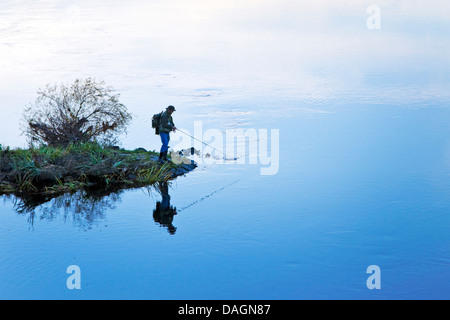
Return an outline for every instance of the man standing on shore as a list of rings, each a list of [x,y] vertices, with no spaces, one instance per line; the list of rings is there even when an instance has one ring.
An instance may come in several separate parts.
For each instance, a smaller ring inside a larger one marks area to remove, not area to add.
[[[161,138],[162,145],[159,157],[158,162],[163,163],[168,160],[167,158],[168,146],[170,139],[170,132],[176,130],[172,117],[172,112],[176,111],[174,106],[171,105],[167,107],[165,112],[161,116],[160,124],[159,129],[159,134]]]

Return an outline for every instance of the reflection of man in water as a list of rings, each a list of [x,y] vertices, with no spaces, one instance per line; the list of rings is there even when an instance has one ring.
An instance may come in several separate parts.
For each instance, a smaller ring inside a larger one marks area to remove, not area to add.
[[[158,186],[162,197],[162,201],[156,203],[156,207],[153,211],[153,215],[154,221],[158,223],[162,226],[167,227],[168,231],[171,235],[174,235],[176,231],[176,227],[174,227],[172,223],[173,221],[173,216],[177,214],[176,209],[170,205],[170,196],[168,192],[168,184],[165,182],[161,182]]]

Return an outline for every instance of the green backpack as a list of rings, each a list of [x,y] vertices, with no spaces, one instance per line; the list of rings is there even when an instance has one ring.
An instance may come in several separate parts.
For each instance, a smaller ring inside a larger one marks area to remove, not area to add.
[[[155,134],[158,135],[159,135],[159,129],[162,113],[163,115],[163,110],[161,113],[155,114],[153,115],[152,120],[152,128],[156,129],[155,130]]]

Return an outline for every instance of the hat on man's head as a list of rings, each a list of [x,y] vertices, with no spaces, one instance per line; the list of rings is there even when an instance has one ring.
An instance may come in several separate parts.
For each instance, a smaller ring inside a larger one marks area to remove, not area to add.
[[[176,111],[175,107],[171,105],[170,105],[165,109],[169,110]]]

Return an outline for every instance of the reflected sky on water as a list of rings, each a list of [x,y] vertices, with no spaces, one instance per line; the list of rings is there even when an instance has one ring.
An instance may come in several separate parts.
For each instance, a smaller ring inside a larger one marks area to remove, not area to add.
[[[121,144],[127,148],[159,149],[159,142],[150,126],[150,117],[170,104],[176,106],[175,125],[191,133],[200,120],[203,129],[279,129],[279,169],[276,175],[261,176],[261,164],[203,163],[193,172],[174,181],[166,188],[128,190],[108,195],[67,195],[39,203],[4,197],[0,209],[0,298],[277,299],[328,298],[448,298],[449,269],[450,135],[449,125],[450,43],[448,39],[450,4],[446,1],[377,1],[381,11],[381,30],[368,30],[366,22],[371,1],[180,1],[51,1],[5,0],[0,5],[0,145],[25,147],[25,137],[20,135],[19,125],[22,109],[36,98],[36,89],[50,83],[69,82],[78,77],[92,77],[104,80],[116,89],[135,118]],[[71,291],[66,288],[66,268],[74,263],[82,269],[82,291]],[[366,268],[374,264],[382,269],[382,291],[371,291],[366,288]],[[182,133],[172,135],[172,146],[182,141]]]

